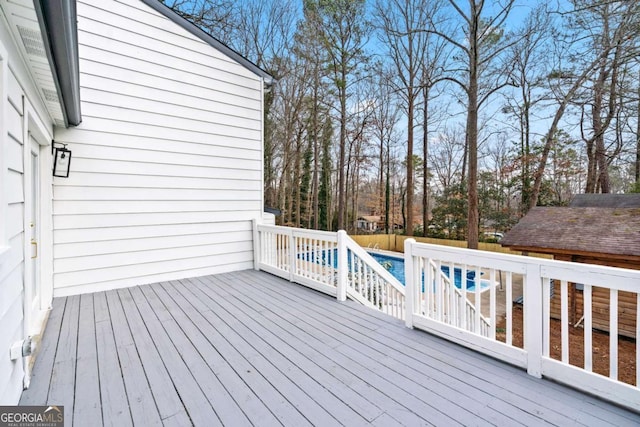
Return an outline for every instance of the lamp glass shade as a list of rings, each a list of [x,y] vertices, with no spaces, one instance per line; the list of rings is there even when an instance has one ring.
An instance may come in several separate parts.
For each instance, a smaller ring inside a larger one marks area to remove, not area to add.
[[[54,155],[54,159],[53,176],[58,177],[62,177],[66,178],[69,177],[70,166],[71,160],[71,151],[65,148],[55,148]]]

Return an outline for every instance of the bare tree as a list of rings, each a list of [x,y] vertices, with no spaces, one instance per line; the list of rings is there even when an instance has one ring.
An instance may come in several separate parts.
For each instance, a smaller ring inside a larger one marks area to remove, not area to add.
[[[338,100],[338,119],[340,127],[339,135],[338,184],[338,229],[344,229],[346,222],[347,205],[346,188],[346,169],[347,143],[348,101],[351,95],[350,91],[356,76],[356,71],[365,63],[364,46],[367,41],[367,28],[365,24],[365,0],[305,0],[304,5],[305,18],[314,25],[314,29],[320,37],[329,59],[329,70]]]
[[[491,3],[491,16],[487,16],[490,8],[485,0],[468,0],[466,9],[457,0],[448,0],[454,15],[459,18],[456,24],[457,31],[451,27],[447,32],[439,25],[434,24],[427,30],[445,39],[454,51],[454,67],[445,78],[458,86],[466,96],[466,141],[468,161],[468,247],[474,249],[478,247],[479,222],[478,203],[478,118],[480,108],[494,93],[506,86],[513,84],[510,76],[512,65],[505,58],[509,48],[516,43],[517,39],[508,37],[504,30],[504,23],[513,8],[515,0],[500,0]]]
[[[392,146],[398,138],[396,127],[400,119],[397,97],[388,83],[391,71],[383,68],[382,64],[377,64],[376,68],[378,71],[373,74],[378,76],[372,83],[376,107],[371,118],[372,124],[372,139],[377,143],[378,177],[377,193],[378,201],[377,207],[379,215],[384,213],[385,232],[389,234],[390,226],[390,213],[391,195],[390,186],[391,182],[390,171],[390,158]]]
[[[532,168],[535,160],[532,126],[533,115],[538,106],[540,115],[545,106],[541,106],[544,97],[544,89],[550,63],[548,59],[549,38],[552,32],[552,22],[550,14],[541,6],[531,11],[520,33],[520,41],[511,47],[511,55],[514,60],[513,78],[517,85],[514,90],[505,93],[506,101],[502,111],[510,117],[515,117],[517,121],[514,127],[519,134],[519,152],[517,156],[520,167],[520,212],[524,215],[529,209],[533,180]]]
[[[440,6],[440,1],[426,2],[420,0],[377,0],[375,6],[375,17],[380,39],[386,48],[387,54],[394,66],[396,73],[396,78],[389,81],[395,85],[404,102],[407,120],[407,145],[406,168],[407,189],[405,199],[406,203],[407,227],[405,231],[407,235],[413,235],[413,229],[414,221],[413,217],[414,183],[414,165],[413,161],[414,143],[414,124],[416,103],[421,93],[421,73],[425,64],[426,55],[428,48],[429,33],[424,31],[435,12]]]
[[[179,15],[193,23],[217,39],[230,46],[239,26],[239,15],[236,3],[232,0],[159,0],[173,10]]]
[[[453,184],[459,183],[459,179],[463,166],[465,139],[464,131],[461,127],[444,128],[437,136],[437,143],[431,151],[429,159],[433,171],[440,191],[443,191]]]
[[[605,145],[605,135],[614,123],[621,106],[618,92],[621,88],[619,82],[621,69],[633,56],[632,44],[639,33],[635,27],[638,23],[635,13],[638,9],[636,2],[604,2],[600,4],[587,3],[583,0],[575,0],[575,7],[580,10],[581,19],[574,20],[581,30],[588,35],[590,50],[594,56],[600,57],[592,79],[588,80],[586,102],[581,104],[581,133],[587,149],[588,167],[586,193],[603,192],[610,193],[609,166],[608,158],[615,157],[607,152]],[[607,55],[598,55],[599,52],[607,52]]]
[[[590,138],[585,138],[595,143],[586,147],[592,151],[594,159],[600,158],[604,167],[606,152],[601,145],[597,155],[599,139],[608,127],[611,121],[607,114],[603,116],[603,95],[608,90],[609,100],[608,111],[615,111],[616,88],[605,85],[607,79],[611,85],[617,86],[619,64],[638,54],[636,49],[624,49],[626,40],[637,40],[639,7],[635,0],[623,0],[592,3],[581,0],[572,0],[574,10],[561,16],[579,23],[588,21],[584,14],[592,14],[600,8],[608,5],[616,8],[618,16],[614,22],[607,19],[607,26],[593,25],[593,31],[598,33],[606,28],[606,36],[602,34],[592,36],[584,51],[576,51],[581,46],[585,46],[585,36],[580,30],[568,35],[567,50],[561,51],[556,69],[550,74],[550,78],[558,82],[553,88],[557,106],[551,124],[544,138],[544,144],[535,174],[535,179],[530,202],[531,208],[537,204],[543,180],[547,160],[554,143],[560,122],[568,108],[576,103],[585,90],[585,84],[593,80],[600,85],[599,96],[590,95],[597,114]],[[573,62],[565,65],[565,57],[587,59],[579,64],[579,69]],[[601,177],[606,181],[608,177]]]

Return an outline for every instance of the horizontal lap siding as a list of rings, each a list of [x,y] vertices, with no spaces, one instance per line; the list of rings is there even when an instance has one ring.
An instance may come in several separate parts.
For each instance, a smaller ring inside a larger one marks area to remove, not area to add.
[[[7,204],[2,226],[5,227],[5,233],[9,249],[0,260],[0,405],[16,404],[21,392],[24,373],[21,359],[10,361],[9,350],[11,344],[23,338],[24,248],[24,191],[23,168],[23,130],[22,91],[18,82],[13,73],[9,72],[6,91],[0,89],[0,93],[9,95],[2,99],[6,120],[5,134],[0,137],[0,152],[7,155],[4,165],[7,169],[2,172],[2,191],[6,192],[0,200]]]
[[[78,14],[82,107],[83,121],[80,127],[56,130],[56,141],[66,143],[73,153],[70,178],[55,178],[54,189],[54,284],[58,296],[248,268],[252,266],[252,243],[251,220],[260,216],[262,209],[262,132],[261,80],[246,69],[139,1],[129,0],[110,2],[108,7],[96,0],[78,1]]]

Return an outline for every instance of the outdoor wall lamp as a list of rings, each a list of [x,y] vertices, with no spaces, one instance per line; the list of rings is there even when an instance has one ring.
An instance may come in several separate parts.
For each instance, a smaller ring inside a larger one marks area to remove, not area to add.
[[[53,171],[53,176],[58,177],[62,177],[66,178],[69,177],[70,165],[72,152],[66,148],[66,144],[52,142],[52,153],[54,158]]]

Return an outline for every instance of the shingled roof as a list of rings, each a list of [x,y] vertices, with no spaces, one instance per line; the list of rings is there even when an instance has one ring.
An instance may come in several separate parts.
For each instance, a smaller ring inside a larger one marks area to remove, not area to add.
[[[628,194],[576,194],[569,205],[571,207],[588,207],[611,208],[640,208],[640,193],[632,193]]]
[[[622,256],[626,258],[640,258],[640,208],[567,207],[535,207],[512,228],[501,240],[501,245],[511,247],[515,249],[549,253],[596,254]]]

